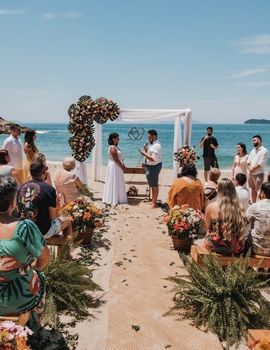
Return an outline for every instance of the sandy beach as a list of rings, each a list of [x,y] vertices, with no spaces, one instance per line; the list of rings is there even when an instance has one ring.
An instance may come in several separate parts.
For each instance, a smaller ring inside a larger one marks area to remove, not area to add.
[[[111,243],[109,251],[102,247],[99,250],[99,266],[95,268],[94,279],[104,290],[98,294],[106,302],[99,308],[91,311],[95,317],[77,325],[76,330],[80,335],[78,350],[146,350],[165,349],[194,350],[221,349],[218,339],[214,334],[202,332],[191,325],[189,321],[177,321],[171,316],[162,316],[173,306],[172,297],[172,284],[164,279],[170,276],[187,274],[177,252],[171,249],[166,227],[161,221],[163,213],[160,208],[151,209],[146,197],[146,183],[144,174],[136,175],[125,174],[127,188],[134,184],[139,190],[139,196],[135,198],[130,198],[128,204],[120,206],[112,210],[108,223],[108,230],[102,238]],[[172,179],[172,170],[162,169],[160,180],[160,201],[166,201],[167,195]],[[91,181],[91,166],[88,166],[89,187],[94,194],[95,201],[98,206],[102,206],[101,199],[104,183]],[[58,163],[48,162],[50,171],[53,179],[55,170],[62,165]],[[222,172],[222,176],[228,176],[230,172]],[[139,326],[139,330],[135,331],[131,326]],[[103,177],[106,171],[103,167]]]

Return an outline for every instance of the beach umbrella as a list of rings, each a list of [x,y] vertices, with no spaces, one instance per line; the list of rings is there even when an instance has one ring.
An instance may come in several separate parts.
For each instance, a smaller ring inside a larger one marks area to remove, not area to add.
[[[10,132],[10,125],[14,124],[21,128],[22,133],[26,132],[27,130],[31,130],[28,127],[22,126],[17,123],[7,120],[1,117],[0,118],[0,134],[9,134]]]

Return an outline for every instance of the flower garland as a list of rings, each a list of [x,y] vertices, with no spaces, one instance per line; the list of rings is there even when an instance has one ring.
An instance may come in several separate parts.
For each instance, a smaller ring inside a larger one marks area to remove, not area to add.
[[[119,117],[120,110],[117,104],[111,100],[103,97],[94,100],[89,96],[85,95],[80,97],[77,103],[70,105],[68,112],[69,118],[68,131],[74,135],[70,137],[68,141],[71,148],[73,157],[77,160],[81,162],[88,158],[95,144],[94,133],[94,121],[100,124],[106,123],[109,119],[113,121]]]
[[[184,146],[180,148],[174,154],[174,160],[178,162],[181,168],[182,167],[186,165],[195,165],[199,157],[194,147],[190,146]]]

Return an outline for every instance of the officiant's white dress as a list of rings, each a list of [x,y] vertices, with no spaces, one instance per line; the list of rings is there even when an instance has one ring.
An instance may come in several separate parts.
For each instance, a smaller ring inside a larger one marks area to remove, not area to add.
[[[108,150],[109,160],[106,173],[106,177],[104,191],[102,201],[104,203],[112,205],[123,204],[127,203],[127,197],[126,192],[124,175],[123,171],[117,164],[114,160],[111,154],[111,148],[116,146],[111,145]],[[120,161],[123,162],[121,150],[117,149],[117,154]]]

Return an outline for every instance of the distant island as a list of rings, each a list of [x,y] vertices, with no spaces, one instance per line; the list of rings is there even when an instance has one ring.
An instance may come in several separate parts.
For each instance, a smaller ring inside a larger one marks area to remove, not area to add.
[[[268,119],[249,119],[245,121],[244,124],[270,124],[270,120]]]

